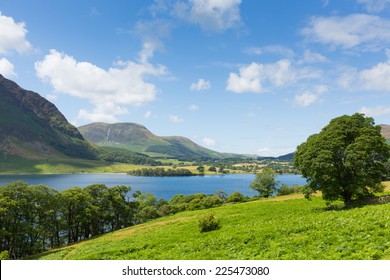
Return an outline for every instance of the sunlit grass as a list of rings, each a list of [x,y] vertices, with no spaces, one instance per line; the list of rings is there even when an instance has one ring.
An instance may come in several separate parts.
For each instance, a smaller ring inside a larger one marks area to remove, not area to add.
[[[388,259],[390,255],[390,204],[370,205],[348,209],[344,209],[341,202],[332,210],[327,209],[323,200],[319,197],[314,197],[312,201],[297,198],[288,200],[272,199],[240,204],[228,205],[212,209],[180,213],[173,216],[161,218],[144,224],[124,229],[66,247],[41,256],[40,259],[225,259],[365,259]],[[211,210],[215,216],[221,223],[221,229],[204,233],[200,233],[197,226],[198,219]]]

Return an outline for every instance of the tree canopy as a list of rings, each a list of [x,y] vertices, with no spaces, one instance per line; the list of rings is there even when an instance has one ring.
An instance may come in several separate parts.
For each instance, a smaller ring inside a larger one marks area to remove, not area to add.
[[[376,126],[372,118],[366,117],[362,114],[357,113],[351,116],[345,115],[334,119],[317,134],[310,136],[305,143],[298,146],[295,156],[294,164],[298,170],[302,173],[303,177],[307,178],[308,195],[318,190],[322,192],[323,198],[328,201],[333,201],[341,198],[346,204],[353,199],[366,197],[371,195],[376,191],[380,189],[380,184],[383,178],[386,173],[384,165],[390,155],[390,150],[389,146],[381,135],[381,130],[380,126]]]
[[[256,177],[249,187],[254,190],[258,191],[259,192],[259,196],[262,197],[267,198],[273,194],[276,189],[277,182],[276,180],[276,176],[277,176],[274,170],[267,168],[266,168],[260,173],[256,173]]]

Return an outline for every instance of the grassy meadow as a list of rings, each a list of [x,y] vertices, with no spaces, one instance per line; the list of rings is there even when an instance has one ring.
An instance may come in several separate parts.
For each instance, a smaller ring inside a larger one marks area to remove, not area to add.
[[[289,196],[266,199],[246,203],[225,205],[217,208],[180,213],[110,233],[88,240],[50,251],[32,258],[35,259],[56,259],[121,260],[150,259],[154,260],[221,259],[243,260],[248,259],[267,259],[326,260],[351,259],[355,260],[390,259],[390,203],[362,205],[346,209],[341,202],[330,209],[326,207],[325,202],[318,196],[309,201],[296,194]],[[211,211],[220,220],[221,228],[215,231],[200,233],[198,227],[198,220]],[[390,190],[390,183],[386,182],[386,195]]]

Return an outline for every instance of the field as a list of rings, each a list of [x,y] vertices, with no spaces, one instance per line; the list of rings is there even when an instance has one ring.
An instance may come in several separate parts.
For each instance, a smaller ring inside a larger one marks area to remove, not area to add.
[[[337,203],[330,209],[325,207],[325,202],[319,197],[314,197],[312,201],[304,200],[300,194],[278,198],[274,198],[247,203],[227,205],[212,209],[179,213],[175,215],[158,219],[144,224],[124,229],[89,240],[54,250],[35,257],[35,259],[118,259],[122,260],[139,259],[168,260],[207,259],[288,259],[307,260],[352,259],[357,260],[390,259],[390,203],[365,205],[348,209]],[[219,219],[222,227],[218,230],[204,233],[198,231],[198,219],[211,211]],[[390,184],[386,182],[388,195]]]

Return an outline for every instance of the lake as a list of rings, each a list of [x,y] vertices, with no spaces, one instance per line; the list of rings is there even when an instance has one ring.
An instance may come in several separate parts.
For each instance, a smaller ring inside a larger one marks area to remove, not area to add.
[[[238,191],[246,195],[253,196],[258,193],[248,188],[250,184],[256,176],[252,174],[209,175],[203,176],[177,177],[141,177],[131,176],[124,174],[58,174],[54,175],[0,175],[0,187],[14,181],[19,180],[24,181],[30,185],[44,184],[51,188],[61,191],[75,186],[84,187],[93,184],[104,184],[110,187],[118,185],[132,186],[132,191],[139,190],[143,193],[153,193],[158,199],[162,198],[167,200],[177,194],[182,194],[187,195],[197,193],[213,194],[216,190],[222,190],[229,194]],[[282,174],[278,176],[279,186],[283,183],[291,186],[296,184],[303,185],[307,182],[299,175]]]

